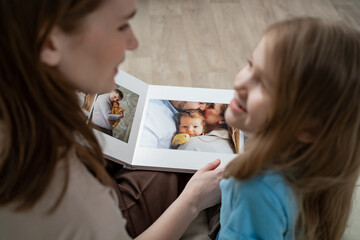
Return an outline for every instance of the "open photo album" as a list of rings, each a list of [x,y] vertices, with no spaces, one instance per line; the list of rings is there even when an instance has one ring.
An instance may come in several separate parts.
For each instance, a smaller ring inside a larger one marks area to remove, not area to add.
[[[93,128],[103,150],[105,157],[121,164],[128,168],[180,172],[194,172],[217,158],[221,159],[221,168],[228,163],[239,153],[243,152],[244,136],[242,132],[228,126],[224,120],[224,113],[234,94],[233,90],[150,85],[123,71],[119,71],[115,78],[115,87],[111,92],[99,95],[85,95],[82,108],[88,116],[88,122]]]

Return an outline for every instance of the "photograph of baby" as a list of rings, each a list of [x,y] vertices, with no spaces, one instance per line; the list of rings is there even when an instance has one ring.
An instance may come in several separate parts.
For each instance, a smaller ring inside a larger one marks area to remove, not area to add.
[[[104,133],[120,140],[127,143],[128,142],[135,113],[139,97],[139,95],[121,86],[117,85],[111,92],[103,94],[97,96],[95,100],[90,118],[95,128]]]
[[[151,99],[149,103],[142,134],[140,146],[142,147],[166,149],[171,149],[195,151],[227,153],[238,153],[239,149],[239,131],[230,127],[225,123],[224,116],[225,111],[228,105],[221,103],[195,102]]]

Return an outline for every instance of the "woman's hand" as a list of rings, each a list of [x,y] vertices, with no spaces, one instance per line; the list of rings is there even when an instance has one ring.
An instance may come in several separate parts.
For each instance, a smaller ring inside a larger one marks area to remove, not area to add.
[[[217,159],[196,172],[190,180],[181,194],[169,208],[145,231],[135,239],[142,240],[154,239],[163,240],[179,239],[183,234],[189,225],[196,217],[200,211],[219,202],[220,198],[220,190],[219,183],[222,178],[223,169],[215,169],[220,165],[220,160]]]
[[[219,183],[222,178],[223,174],[223,168],[216,169],[220,164],[220,160],[218,159],[208,164],[203,168],[197,171],[194,175],[189,181],[186,186],[179,198],[185,198],[194,209],[198,213],[204,209],[214,205],[220,201],[221,193]]]

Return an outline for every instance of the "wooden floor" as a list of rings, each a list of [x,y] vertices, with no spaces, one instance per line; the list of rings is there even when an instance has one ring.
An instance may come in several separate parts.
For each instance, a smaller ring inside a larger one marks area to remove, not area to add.
[[[273,22],[295,16],[307,15],[336,20],[342,20],[358,28],[360,24],[360,0],[137,0],[137,8],[138,12],[131,24],[140,44],[138,50],[127,53],[127,59],[119,68],[150,84],[186,86],[231,89],[233,80],[237,72],[246,62],[252,51],[257,44],[265,28]]]

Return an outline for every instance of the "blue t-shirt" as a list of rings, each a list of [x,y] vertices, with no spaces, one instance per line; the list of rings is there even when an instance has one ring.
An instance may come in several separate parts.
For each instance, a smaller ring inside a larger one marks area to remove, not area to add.
[[[293,191],[281,174],[274,172],[268,172],[245,181],[241,181],[231,178],[222,180],[220,184],[222,193],[222,199],[220,217],[221,228],[217,236],[217,240],[229,239],[233,240],[237,239],[242,240],[273,240],[295,240],[295,229],[297,214],[296,199]]]

